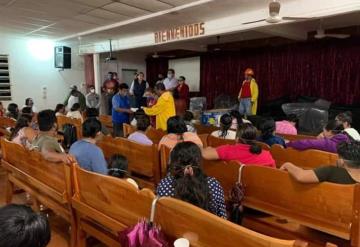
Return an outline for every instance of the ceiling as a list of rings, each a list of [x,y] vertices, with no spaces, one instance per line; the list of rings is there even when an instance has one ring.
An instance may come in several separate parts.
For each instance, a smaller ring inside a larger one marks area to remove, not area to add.
[[[170,9],[187,3],[195,2],[195,0],[100,0],[0,0],[0,31],[21,36],[25,35],[35,37],[58,38],[116,22],[130,20],[130,19]]]

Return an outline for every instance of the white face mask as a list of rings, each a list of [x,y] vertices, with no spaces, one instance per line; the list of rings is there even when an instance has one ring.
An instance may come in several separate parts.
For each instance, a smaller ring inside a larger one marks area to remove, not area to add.
[[[167,76],[169,79],[173,78],[173,74],[169,73],[168,72]]]
[[[91,94],[92,93],[95,93],[95,89],[90,89]]]

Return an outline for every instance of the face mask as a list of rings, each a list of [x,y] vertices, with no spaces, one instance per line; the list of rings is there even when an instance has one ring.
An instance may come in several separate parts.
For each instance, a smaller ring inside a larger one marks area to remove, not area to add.
[[[95,89],[91,89],[90,91],[91,93],[95,93]]]
[[[167,73],[167,76],[170,80],[173,76],[173,74],[169,73],[168,75]]]

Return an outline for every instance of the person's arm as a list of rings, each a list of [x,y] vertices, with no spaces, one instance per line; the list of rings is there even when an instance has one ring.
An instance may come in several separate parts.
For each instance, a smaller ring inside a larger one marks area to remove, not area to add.
[[[216,149],[212,147],[209,147],[202,149],[202,155],[204,159],[209,160],[219,160],[220,158],[218,153]]]
[[[45,159],[51,162],[63,162],[69,164],[75,161],[74,157],[68,154],[64,153],[58,153],[54,151],[48,149],[44,147],[41,151],[42,154]]]
[[[134,87],[134,81],[132,81],[129,92],[130,96],[131,95],[135,94],[133,93]]]
[[[116,99],[115,95],[112,100],[112,105],[115,111],[118,112],[128,113],[130,114],[132,113],[131,109],[126,108],[122,108],[122,105],[120,101],[119,103]]]
[[[313,170],[305,170],[299,167],[298,167],[291,163],[285,163],[281,166],[280,170],[286,171],[297,181],[303,183],[319,183],[319,179],[318,178]]]
[[[241,86],[238,96],[239,101],[240,100],[242,91],[242,87],[245,81],[243,81],[241,85]]]
[[[65,99],[64,101],[64,105],[67,106],[68,105],[68,101],[71,95],[71,92],[69,92],[69,93]]]
[[[100,97],[100,95],[96,95],[98,96],[98,101],[95,107],[97,109],[101,108],[100,107],[101,102]]]
[[[87,94],[86,97],[86,105],[88,108],[92,108],[91,107],[89,100],[89,94]]]
[[[298,150],[315,149],[323,150],[326,145],[326,141],[323,137],[322,139],[308,139],[296,141],[289,142],[286,147],[290,147]]]
[[[143,109],[147,115],[152,116],[158,115],[159,114],[164,111],[164,109],[166,106],[166,102],[162,100],[159,99],[156,104],[151,107],[152,108],[144,107]]]

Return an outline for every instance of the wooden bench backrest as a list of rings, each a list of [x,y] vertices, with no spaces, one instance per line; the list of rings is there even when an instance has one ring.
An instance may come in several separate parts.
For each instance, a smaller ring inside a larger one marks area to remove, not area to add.
[[[136,131],[136,127],[133,126],[129,124],[124,123],[123,126],[123,133],[125,138],[129,137],[128,136]]]
[[[200,124],[194,124],[195,127],[197,131],[197,134],[208,134],[210,135],[211,133],[220,129],[219,127],[206,125]]]
[[[207,146],[212,147],[218,147],[224,145],[233,145],[237,142],[235,140],[231,140],[215,137],[211,135],[209,135],[207,141]]]
[[[151,210],[151,203],[155,196],[154,196],[153,192],[147,189],[138,190],[131,184],[125,180],[113,177],[90,172],[83,169],[76,165],[73,165],[72,170],[74,188],[73,207],[84,216],[99,223],[115,233],[122,230],[126,227],[135,225],[141,218],[149,218]]]
[[[162,145],[160,149],[160,153],[161,171],[161,176],[163,179],[166,175],[168,170],[168,165],[169,165],[171,149],[168,147],[164,145]]]
[[[57,116],[57,122],[59,130],[62,130],[64,125],[66,124],[70,124],[76,127],[77,139],[81,139],[82,137],[82,124],[80,119],[77,119],[64,116]]]
[[[245,187],[245,195],[243,205],[261,211],[277,216],[292,220],[309,227],[315,229],[349,240],[350,238],[350,231],[353,215],[354,191],[356,186],[350,185],[341,185],[328,183],[312,184],[301,184],[292,179],[288,173],[280,170],[270,168],[254,166],[247,166],[242,169],[242,182]]]
[[[112,122],[112,117],[109,115],[99,115],[99,119],[101,123],[105,125],[107,128],[111,128],[113,127]]]
[[[10,130],[9,132],[8,128],[14,128],[16,124],[16,120],[12,119],[13,118],[4,117],[0,117],[0,133],[1,133],[6,137],[8,138],[10,135]]]
[[[236,161],[215,161],[203,160],[203,167],[205,174],[209,176],[214,177],[219,181],[224,190],[225,197],[228,197],[229,193],[234,186],[237,181],[238,181],[239,173],[240,163]]]
[[[154,142],[152,143],[158,144],[159,144],[159,143],[163,136],[167,134],[165,131],[154,129],[156,128],[150,127],[146,130],[145,134],[150,138],[148,139],[150,139]]]
[[[270,151],[271,149],[271,147],[267,144],[263,142],[257,141],[255,142],[260,146],[262,146],[260,147],[264,150]]]
[[[153,178],[156,183],[160,182],[161,173],[160,164],[160,160],[158,148],[156,144],[150,145],[144,145],[128,140],[124,138],[114,138],[109,136],[105,136],[102,140],[97,143],[97,144],[103,151],[106,158],[110,158],[113,154],[121,154],[127,157],[128,160],[129,170],[130,171],[148,178]]]
[[[305,168],[311,169],[326,165],[335,165],[338,158],[337,154],[327,152],[319,150],[312,150],[314,149],[301,151],[291,148],[286,148],[286,149],[279,145],[273,145],[270,150],[272,156],[276,162],[277,167],[279,167],[286,162],[290,162],[300,167]]]
[[[314,139],[318,138],[316,136],[304,135],[296,135],[280,134],[277,133],[275,134],[285,139],[286,140],[290,141],[294,141],[308,139]]]
[[[188,239],[192,247],[211,247],[215,246],[228,247],[238,246],[245,247],[270,247],[268,246],[277,247],[294,246],[294,241],[283,240],[272,238],[250,230],[230,222],[192,205],[176,199],[167,197],[162,197],[157,203],[154,222],[160,226],[161,228],[169,237],[174,239],[184,237]]]
[[[207,134],[202,134],[198,135],[198,136],[202,142],[203,143],[203,147],[206,148],[207,146],[207,140],[209,135]]]

